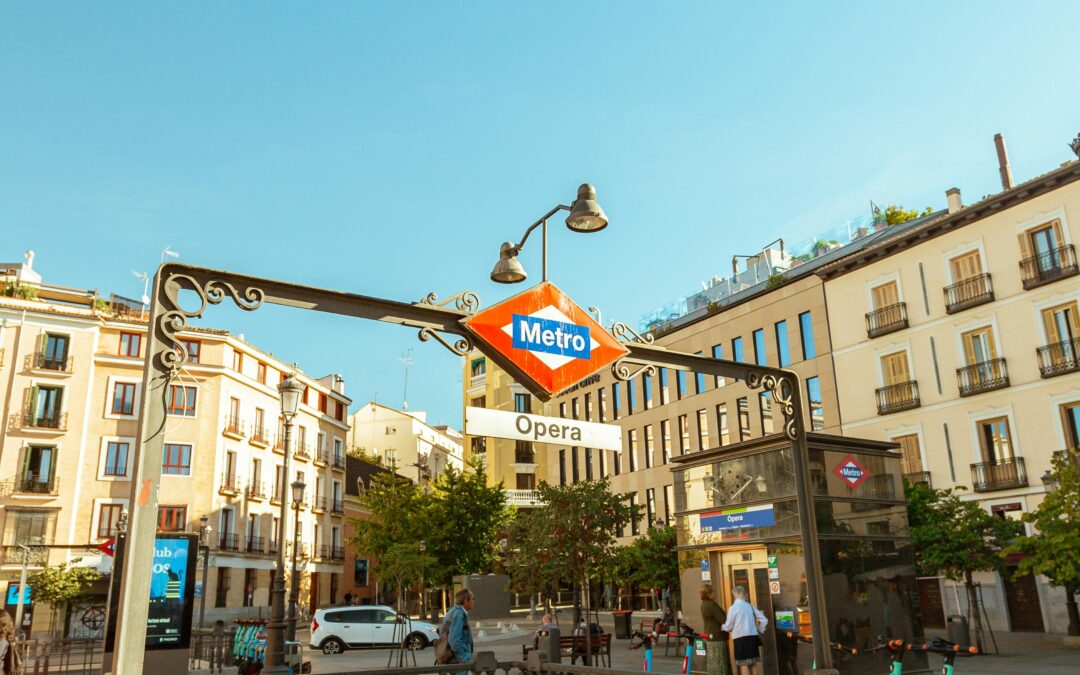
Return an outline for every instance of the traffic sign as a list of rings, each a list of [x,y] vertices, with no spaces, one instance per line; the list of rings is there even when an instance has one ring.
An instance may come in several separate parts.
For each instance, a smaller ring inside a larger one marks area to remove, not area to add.
[[[770,594],[775,595],[781,593],[780,585],[780,581],[769,581],[770,590]]]
[[[98,545],[96,548],[111,557],[115,555],[115,538],[111,538],[106,541]]]
[[[866,467],[849,455],[834,468],[834,474],[838,476],[846,486],[853,490],[863,483],[869,477],[870,473]]]
[[[586,312],[550,282],[544,282],[464,320],[464,326],[479,339],[508,359],[538,388],[550,394],[554,394],[597,372],[628,353],[627,348],[607,332]]]

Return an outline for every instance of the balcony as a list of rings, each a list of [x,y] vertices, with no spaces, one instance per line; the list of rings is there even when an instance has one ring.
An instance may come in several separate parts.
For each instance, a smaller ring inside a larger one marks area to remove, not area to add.
[[[1080,371],[1080,338],[1072,338],[1072,339],[1037,348],[1037,355],[1041,376],[1047,378],[1073,372]]]
[[[3,546],[0,550],[0,564],[13,565],[22,565],[25,554],[27,564],[31,566],[44,566],[48,564],[49,555],[50,549],[43,543],[29,545],[29,551],[27,552],[20,546]]]
[[[225,436],[240,440],[244,438],[244,423],[239,417],[229,416],[222,431]]]
[[[234,495],[238,495],[241,491],[241,486],[238,477],[234,474],[225,473],[222,477],[219,489],[219,494]]]
[[[312,455],[312,446],[307,444],[298,444],[294,452],[294,458],[303,461],[307,461],[311,459]]]
[[[971,464],[973,488],[975,492],[983,492],[1015,488],[1026,487],[1028,483],[1023,458],[1018,457],[1001,461]]]
[[[330,559],[335,560],[344,560],[345,555],[344,548],[340,545],[331,546],[330,555]]]
[[[331,546],[324,544],[318,546],[317,555],[319,559],[329,559],[331,552]]]
[[[219,549],[225,551],[240,551],[239,536],[237,533],[226,533],[221,535],[219,542]]]
[[[874,338],[903,329],[908,327],[908,320],[906,310],[906,303],[901,302],[896,304],[887,306],[870,312],[865,315],[868,338]]]
[[[73,374],[73,358],[66,356],[47,355],[45,352],[35,352],[27,356],[25,365],[28,370],[47,371],[52,373],[68,375]]]
[[[470,375],[470,380],[469,389],[471,390],[479,387],[483,387],[486,382],[486,371]]]
[[[59,477],[29,474],[23,476],[16,481],[15,488],[15,492],[26,495],[31,495],[52,496],[58,494],[58,489]]]
[[[903,473],[903,480],[912,485],[919,484],[924,484],[932,488],[931,479],[931,475],[929,471],[918,471],[914,472]]]
[[[344,470],[346,463],[345,455],[342,453],[335,453],[333,456],[331,465],[332,469],[339,470]]]
[[[246,548],[246,553],[263,554],[265,546],[264,539],[260,536],[255,535],[247,537]]]
[[[994,294],[990,274],[984,273],[979,275],[966,279],[944,288],[946,312],[952,314],[975,306],[994,301]]]
[[[284,437],[283,433],[279,433],[275,440],[273,447],[273,451],[284,455]]]
[[[1077,265],[1074,247],[1070,244],[1024,259],[1020,263],[1022,283],[1025,290],[1032,289],[1065,278],[1077,275],[1080,271]]]
[[[343,502],[340,498],[331,500],[331,513],[339,515],[343,514]]]
[[[330,453],[328,449],[324,448],[318,448],[313,459],[316,464],[324,466],[328,465],[330,461]]]
[[[520,507],[529,507],[542,505],[538,491],[534,490],[507,489],[506,491],[506,499],[508,504]]]
[[[252,481],[248,486],[246,490],[246,496],[249,500],[258,501],[265,500],[267,495],[265,485],[262,481]]]
[[[913,380],[876,389],[878,415],[885,415],[916,408],[921,405],[918,390],[917,381]]]
[[[1004,358],[999,358],[956,369],[960,397],[964,397],[1007,387],[1009,386],[1009,379]]]
[[[325,512],[327,507],[327,498],[324,496],[316,496],[312,498],[312,510],[316,512]]]
[[[279,488],[272,493],[269,500],[271,504],[278,505],[282,503],[283,494],[281,489]]]
[[[268,554],[275,555],[278,553],[279,549],[278,542],[275,540],[271,539],[268,544],[267,551]]]
[[[43,413],[28,412],[23,415],[23,428],[57,431],[67,431],[67,425],[68,417],[67,413],[63,412],[47,411]]]
[[[268,431],[265,427],[257,427],[252,430],[251,436],[249,438],[249,443],[253,445],[265,448],[271,444],[271,440]]]

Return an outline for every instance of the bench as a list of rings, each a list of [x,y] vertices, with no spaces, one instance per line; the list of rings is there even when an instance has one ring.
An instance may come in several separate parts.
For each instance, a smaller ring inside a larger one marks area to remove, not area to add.
[[[594,633],[589,636],[591,656],[600,657],[597,659],[603,667],[610,668],[611,647],[612,633]],[[586,649],[586,635],[570,635],[564,636],[560,635],[560,656],[564,659],[570,658],[575,659],[579,657],[584,658]],[[522,645],[523,659],[527,659],[528,652],[537,648],[534,644]]]

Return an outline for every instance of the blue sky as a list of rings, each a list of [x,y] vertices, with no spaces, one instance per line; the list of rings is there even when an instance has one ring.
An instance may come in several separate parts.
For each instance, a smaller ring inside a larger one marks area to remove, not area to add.
[[[1080,130],[1080,55],[1074,47],[1080,9],[1077,3],[739,3],[612,3],[175,3],[87,4],[5,3],[0,9],[0,259],[16,260],[29,247],[47,281],[139,297],[141,286],[130,270],[151,271],[167,244],[187,262],[410,301],[472,288],[488,306],[512,292],[487,280],[499,247],[557,202],[569,203],[579,182],[594,182],[612,225],[600,234],[578,235],[558,226],[550,233],[551,278],[583,305],[599,305],[606,319],[627,321],[699,287],[699,280],[729,271],[731,255],[751,253],[780,235],[795,242],[865,212],[869,202],[942,207],[946,188],[958,186],[968,202],[999,189],[992,135],[1005,133],[1018,182],[1073,158],[1066,145]],[[247,314],[214,308],[203,323],[232,330],[315,375],[340,371],[356,404],[372,398],[397,406],[402,399],[402,351],[413,347],[408,400],[440,423],[461,424],[460,365],[448,352],[398,327],[274,308]],[[540,247],[529,245],[522,261],[538,281]]]

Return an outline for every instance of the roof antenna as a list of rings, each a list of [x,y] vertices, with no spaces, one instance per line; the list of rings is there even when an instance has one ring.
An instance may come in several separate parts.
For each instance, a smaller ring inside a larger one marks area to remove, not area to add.
[[[410,347],[404,351],[398,360],[404,365],[404,376],[403,397],[402,410],[408,410],[407,397],[408,373],[411,366],[415,365],[415,361],[412,359],[411,354],[414,349]]]

